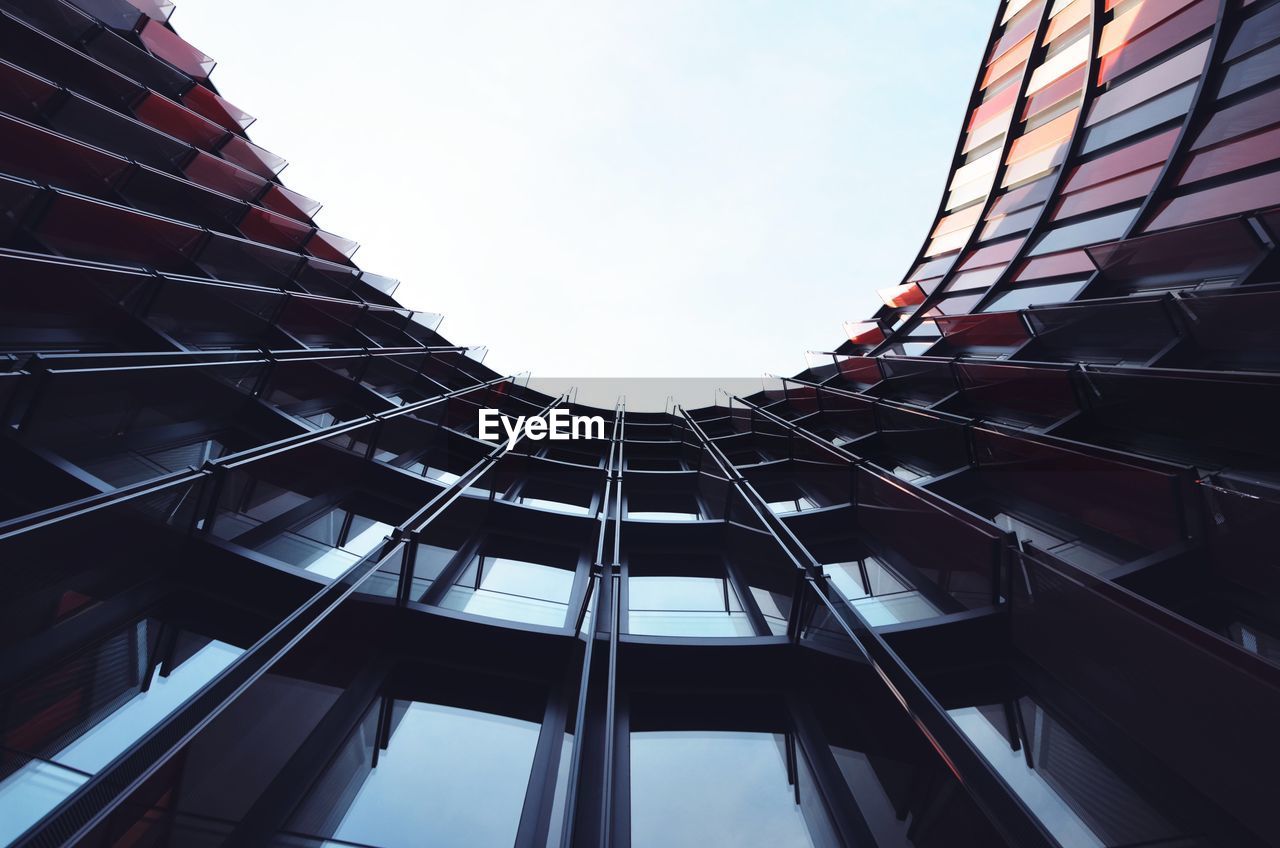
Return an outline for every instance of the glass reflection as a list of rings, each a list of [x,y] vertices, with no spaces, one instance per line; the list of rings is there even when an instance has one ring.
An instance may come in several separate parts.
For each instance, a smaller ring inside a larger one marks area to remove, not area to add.
[[[334,758],[288,826],[288,832],[277,844],[321,846],[370,845],[382,848],[413,848],[423,845],[511,846],[515,840],[539,732],[538,723],[450,706],[417,702],[399,702],[391,711],[390,741],[373,762],[380,710],[376,705]]]
[[[918,620],[938,615],[941,611],[873,556],[854,561],[824,564],[823,569],[829,580],[872,627]]]
[[[574,571],[541,564],[501,557],[481,556],[473,559],[441,602],[441,606],[476,615],[559,627],[565,624],[567,606],[575,575]]]
[[[631,733],[631,840],[633,847],[700,848],[713,845],[777,847],[838,845],[820,801],[810,793],[797,793],[786,768],[784,735],[771,733],[730,731],[648,731]]]
[[[1024,697],[1004,704],[965,707],[948,710],[953,720],[1061,845],[1085,848],[1110,848],[1116,846],[1165,844],[1186,835],[1154,809],[1077,738],[1029,698]]]
[[[0,844],[8,844],[166,718],[243,653],[239,648],[217,641],[208,641],[171,669],[142,665],[147,659],[145,651],[122,662],[124,649],[147,644],[148,621],[103,643],[89,670],[81,668],[81,659],[36,683],[44,697],[68,691],[20,727],[6,728],[0,785]],[[67,710],[84,713],[68,722]],[[56,734],[50,743],[38,737]],[[70,685],[63,677],[73,675]]]
[[[755,632],[731,583],[722,577],[677,576],[629,576],[628,632],[639,635],[699,636],[753,636]]]

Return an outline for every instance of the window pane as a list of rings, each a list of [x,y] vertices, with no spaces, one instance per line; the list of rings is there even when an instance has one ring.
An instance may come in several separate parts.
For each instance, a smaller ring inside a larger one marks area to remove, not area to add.
[[[376,769],[371,766],[378,708],[353,733],[289,825],[289,830],[386,848],[415,848],[422,845],[510,846],[514,843],[539,732],[537,723],[451,706],[413,702],[393,721],[389,747],[380,753]]]
[[[771,848],[816,845],[810,828],[823,835],[829,824],[817,820],[811,826],[807,817],[819,817],[796,803],[794,790],[788,783],[781,734],[721,731],[649,731],[631,733],[631,838],[634,848],[703,848],[713,845]]]

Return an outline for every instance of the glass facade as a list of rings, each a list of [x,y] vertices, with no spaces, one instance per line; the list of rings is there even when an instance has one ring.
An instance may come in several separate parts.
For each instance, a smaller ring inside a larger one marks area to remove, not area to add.
[[[0,0],[0,651],[0,846],[642,846],[717,845],[973,848],[1247,848],[1280,844],[1273,794],[1280,693],[1280,576],[1274,558],[1280,464],[1272,412],[1280,407],[1280,2],[1266,0],[1001,0],[932,226],[902,279],[878,283],[883,306],[795,375],[702,408],[594,409],[536,391],[439,335],[440,316],[400,306],[395,279],[358,268],[355,241],[315,226],[320,203],[281,184],[285,159],[249,141],[250,117],[213,88],[214,61],[171,29],[164,0]],[[477,438],[479,409],[523,417],[557,409],[604,419],[604,435],[571,442]]]

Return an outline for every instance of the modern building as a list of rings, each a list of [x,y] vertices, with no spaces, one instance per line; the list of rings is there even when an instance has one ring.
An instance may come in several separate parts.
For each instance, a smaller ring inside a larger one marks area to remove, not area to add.
[[[399,306],[395,281],[356,268],[353,242],[314,226],[318,203],[281,185],[282,159],[248,141],[251,120],[209,82],[213,62],[167,26],[168,0],[0,0],[0,680],[0,843],[28,846],[804,846],[1244,848],[1279,844],[1280,700],[1280,437],[1280,2],[1228,0],[1003,0],[975,83],[936,222],[901,284],[882,290],[885,306],[797,375],[704,409],[593,410],[537,392],[438,335],[439,318]],[[475,429],[480,408],[520,415],[560,408],[606,418],[604,439],[481,441]]]

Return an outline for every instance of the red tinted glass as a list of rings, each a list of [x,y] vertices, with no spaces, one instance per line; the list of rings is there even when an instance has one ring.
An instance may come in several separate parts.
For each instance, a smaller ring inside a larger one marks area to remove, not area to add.
[[[144,45],[155,55],[187,74],[197,79],[207,79],[215,64],[214,60],[193,47],[173,32],[153,19],[148,19],[138,36]]]
[[[149,92],[142,101],[133,107],[134,115],[145,123],[187,143],[206,150],[213,150],[228,133],[225,129],[190,110],[154,92]]]
[[[203,152],[198,152],[183,169],[183,173],[191,181],[241,200],[255,200],[267,185],[266,180],[230,163]]]
[[[289,250],[299,250],[310,235],[310,227],[279,214],[257,207],[251,207],[239,224],[239,228],[243,235],[250,240]]]
[[[1148,226],[1145,231],[1158,230],[1273,206],[1280,195],[1280,172],[1274,172],[1180,197],[1166,203]]]
[[[1174,128],[1141,142],[1114,151],[1100,158],[1079,166],[1072,172],[1064,187],[1064,192],[1072,192],[1140,170],[1165,160],[1172,150],[1179,131]]]

